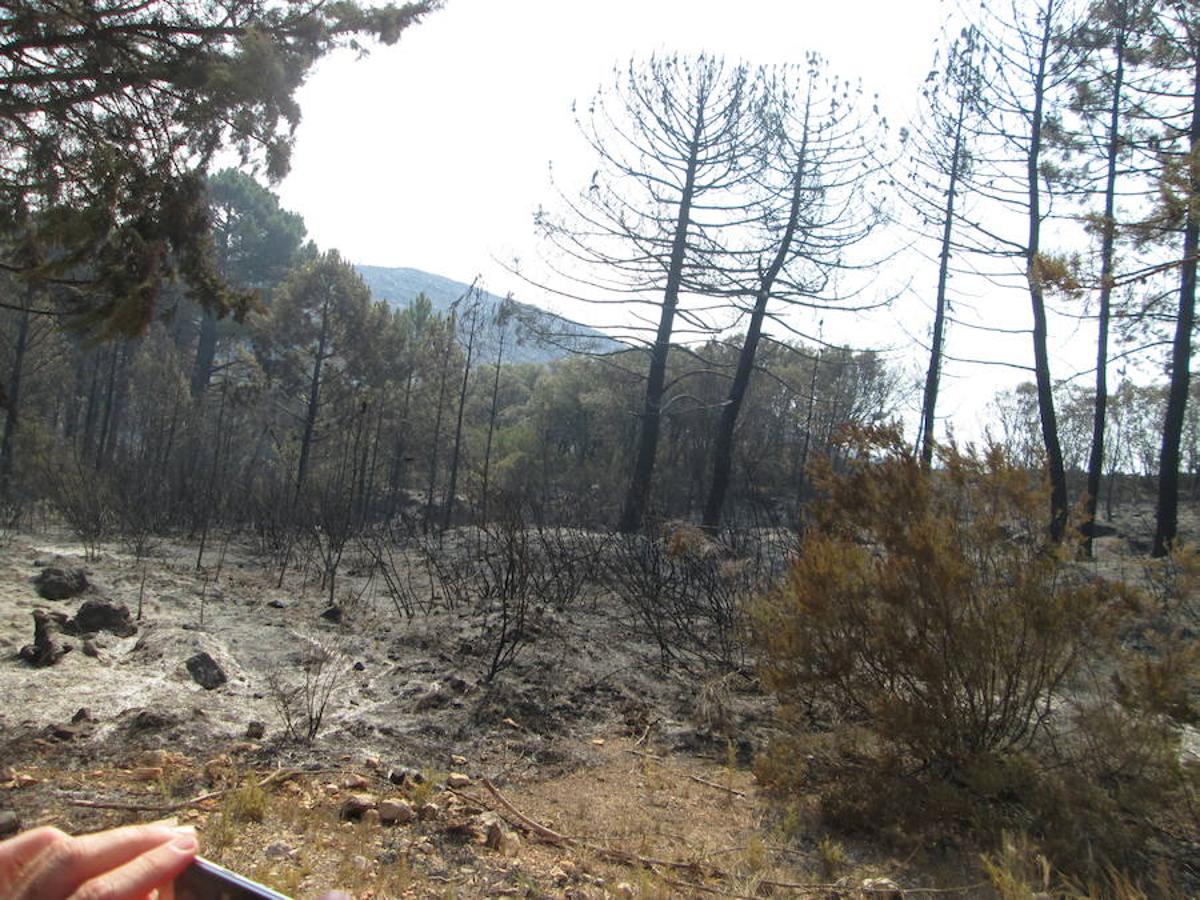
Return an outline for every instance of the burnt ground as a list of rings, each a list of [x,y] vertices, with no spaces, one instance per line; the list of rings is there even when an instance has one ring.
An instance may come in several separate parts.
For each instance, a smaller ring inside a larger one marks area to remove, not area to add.
[[[64,532],[10,535],[0,551],[0,784],[0,821],[13,812],[23,828],[46,823],[74,831],[166,818],[198,826],[203,853],[299,897],[342,886],[361,896],[746,896],[835,881],[843,890],[883,876],[905,886],[961,887],[958,896],[989,896],[974,856],[948,854],[894,858],[872,847],[838,843],[812,824],[811,809],[780,807],[758,793],[748,763],[770,738],[771,705],[748,674],[712,679],[663,663],[657,647],[632,628],[631,617],[614,595],[587,589],[566,607],[542,609],[512,664],[487,682],[493,628],[466,604],[408,617],[395,608],[365,560],[348,558],[334,592],[344,612],[337,624],[322,617],[329,598],[308,572],[291,571],[277,587],[277,572],[237,541],[210,551],[197,571],[194,544],[164,542],[145,561],[109,544],[93,560]],[[125,605],[137,620],[134,635],[54,636],[72,650],[52,666],[34,669],[16,657],[31,638],[34,609],[72,616],[89,597]],[[271,680],[302,686],[303,663],[316,649],[328,656],[321,678],[337,673],[319,733],[310,744],[286,735]],[[91,584],[86,594],[61,602],[39,598],[30,579],[50,564],[83,567]],[[1115,535],[1099,540],[1100,570],[1114,574],[1135,566],[1127,535],[1144,531],[1145,511],[1135,510]],[[347,803],[360,794],[369,806],[404,798],[422,818],[388,828],[373,811],[347,819]],[[185,662],[201,651],[213,658],[228,680],[210,691],[196,682]],[[516,809],[574,842],[566,845],[531,830],[483,784],[488,778]]]

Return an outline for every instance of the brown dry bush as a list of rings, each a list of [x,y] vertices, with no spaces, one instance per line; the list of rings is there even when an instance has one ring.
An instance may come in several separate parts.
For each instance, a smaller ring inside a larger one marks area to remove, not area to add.
[[[994,846],[1002,828],[1034,835],[1058,866],[1087,876],[1106,866],[1147,866],[1150,823],[1181,791],[1186,773],[1178,762],[1176,731],[1161,709],[1119,702],[1116,671],[1118,626],[1136,607],[1133,590],[1082,573],[1046,538],[1048,502],[1042,485],[993,446],[979,454],[946,449],[938,469],[927,472],[895,431],[865,429],[850,436],[844,470],[817,472],[820,495],[798,556],[783,585],[753,607],[764,684],[779,698],[786,735],[760,764],[761,775],[781,788],[820,794],[823,814],[833,825],[887,835],[907,834],[910,841]],[[812,735],[814,723],[831,720],[840,738]],[[1171,693],[1159,680],[1155,691]]]

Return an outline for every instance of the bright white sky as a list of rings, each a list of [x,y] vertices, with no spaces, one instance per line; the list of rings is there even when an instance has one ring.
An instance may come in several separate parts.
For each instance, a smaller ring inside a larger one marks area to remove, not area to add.
[[[933,59],[934,42],[948,9],[940,0],[609,0],[603,3],[566,0],[448,0],[446,7],[406,33],[394,48],[376,48],[363,60],[348,52],[322,62],[299,95],[304,118],[297,135],[292,171],[280,189],[283,205],[303,215],[312,238],[323,248],[336,248],[353,262],[418,268],[467,282],[480,273],[485,287],[586,320],[586,314],[546,300],[496,262],[534,255],[533,209],[553,199],[547,167],[593,169],[569,111],[573,100],[584,101],[633,55],[656,51],[711,52],[754,63],[799,62],[810,49],[827,58],[831,73],[862,79],[867,95],[879,93],[882,110],[896,127],[908,120]],[[978,434],[978,419],[998,380],[1010,385],[1024,376],[1009,370],[961,366],[950,370],[942,412],[954,418],[960,435]],[[873,344],[900,348],[893,358],[916,381],[927,362],[907,334],[924,340],[929,328],[927,305],[913,302],[876,316]],[[911,272],[927,298],[937,278],[934,266]],[[1010,352],[1025,361],[1029,355],[1027,338]]]

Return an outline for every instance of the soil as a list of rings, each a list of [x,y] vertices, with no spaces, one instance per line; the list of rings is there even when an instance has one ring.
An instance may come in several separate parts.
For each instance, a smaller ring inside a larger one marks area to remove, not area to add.
[[[990,896],[973,857],[954,853],[897,859],[875,848],[835,842],[799,811],[782,809],[759,791],[747,763],[770,740],[772,706],[749,675],[709,680],[663,665],[657,647],[638,635],[617,599],[595,591],[533,620],[530,639],[509,667],[487,682],[491,644],[476,615],[464,608],[406,617],[383,595],[365,560],[346,559],[335,591],[341,622],[323,618],[329,594],[304,572],[289,572],[282,582],[250,548],[233,541],[209,550],[199,569],[193,542],[163,543],[145,560],[106,544],[93,559],[64,532],[9,535],[0,550],[0,793],[0,812],[13,811],[24,828],[47,823],[74,832],[160,818],[196,825],[205,855],[298,897],[342,887],[359,897],[528,896],[755,896],[768,889],[836,882],[842,892],[882,877],[905,887],[951,887],[958,896]],[[137,623],[134,635],[54,636],[73,649],[52,666],[34,669],[16,656],[31,639],[34,609],[72,616],[89,597],[127,605]],[[336,682],[314,741],[287,735],[273,680],[300,685],[302,666],[316,652],[327,654]],[[368,814],[363,821],[343,821],[344,804],[357,793],[432,805],[418,822],[387,827]],[[91,587],[68,601],[43,600],[30,579],[49,564],[82,567]],[[1096,541],[1104,566],[1132,566],[1124,531]],[[197,683],[187,663],[203,652],[223,671],[226,681],[209,690]],[[538,835],[515,811],[573,840],[565,845]],[[448,788],[451,771],[468,777],[466,787]]]

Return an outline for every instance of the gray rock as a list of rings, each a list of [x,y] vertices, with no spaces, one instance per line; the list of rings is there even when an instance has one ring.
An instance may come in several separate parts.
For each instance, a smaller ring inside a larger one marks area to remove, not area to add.
[[[341,607],[337,605],[332,605],[320,614],[321,618],[335,624],[340,624],[343,620],[343,611]]]
[[[256,740],[263,738],[265,734],[265,724],[257,720],[253,720],[248,723],[245,736],[249,739]]]
[[[202,651],[185,660],[185,665],[193,680],[206,690],[212,690],[226,683],[227,677],[221,667],[207,652]]]
[[[21,824],[20,820],[16,813],[10,810],[0,811],[0,839],[6,838],[16,833],[20,830]]]
[[[58,566],[45,566],[32,580],[38,594],[46,600],[62,600],[74,597],[84,592],[89,587],[85,572],[81,568]]]
[[[412,806],[407,800],[399,799],[388,799],[382,801],[379,806],[379,813],[382,822],[386,824],[408,824],[417,818],[416,812]]]

